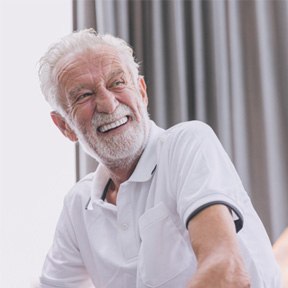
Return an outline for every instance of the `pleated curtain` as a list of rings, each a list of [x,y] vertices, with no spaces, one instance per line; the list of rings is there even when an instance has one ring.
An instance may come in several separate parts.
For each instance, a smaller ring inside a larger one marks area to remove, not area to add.
[[[179,122],[197,119],[206,122],[213,128],[233,162],[251,199],[267,230],[272,242],[276,239],[288,224],[288,72],[288,1],[274,0],[219,0],[201,1],[197,0],[185,1],[176,0],[172,1],[110,0],[73,0],[74,30],[93,27],[100,33],[109,33],[124,39],[133,47],[137,59],[141,65],[141,72],[144,76],[148,87],[149,111],[152,119],[161,127],[167,128]],[[79,178],[94,170],[97,164],[77,146],[77,174]]]

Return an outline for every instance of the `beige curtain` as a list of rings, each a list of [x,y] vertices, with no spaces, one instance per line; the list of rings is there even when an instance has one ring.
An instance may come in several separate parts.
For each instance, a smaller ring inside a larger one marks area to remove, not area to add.
[[[142,70],[147,82],[150,102],[149,109],[152,119],[161,126],[166,128],[181,121],[197,119],[206,122],[212,126],[233,161],[254,204],[272,240],[275,240],[288,224],[288,127],[288,1],[268,0],[225,1],[221,0],[202,1],[196,0],[187,1],[95,0],[74,0],[74,28],[79,29],[91,27],[102,33],[110,33],[125,39],[134,48],[137,59],[142,63]],[[95,169],[96,163],[78,148],[77,157],[78,178]]]

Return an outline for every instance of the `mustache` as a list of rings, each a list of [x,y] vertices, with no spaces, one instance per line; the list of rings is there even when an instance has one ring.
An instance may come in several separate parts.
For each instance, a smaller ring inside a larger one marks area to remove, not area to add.
[[[122,104],[119,104],[115,111],[112,114],[102,113],[95,112],[95,115],[93,116],[92,123],[94,127],[98,127],[102,125],[111,123],[120,119],[126,116],[129,116],[134,119],[136,117],[135,116],[131,109],[127,105],[120,103]]]

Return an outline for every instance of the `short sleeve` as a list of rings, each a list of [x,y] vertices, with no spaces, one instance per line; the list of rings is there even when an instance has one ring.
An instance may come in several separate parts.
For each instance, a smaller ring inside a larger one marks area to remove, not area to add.
[[[89,277],[85,268],[78,248],[76,239],[72,225],[65,204],[57,224],[57,225],[52,246],[49,251],[46,257],[42,271],[42,274],[39,280],[39,288],[60,288],[77,288],[81,287],[86,288],[94,287]]]
[[[177,210],[185,226],[197,214],[204,209],[215,204],[222,204],[227,206],[231,212],[235,225],[236,231],[239,231],[243,225],[243,220],[242,213],[240,208],[241,198],[247,194],[244,189],[239,177],[230,159],[212,129],[207,125],[198,121],[193,121],[185,123],[170,133],[168,157],[169,161],[168,165],[170,168],[172,187],[171,192],[177,198]]]

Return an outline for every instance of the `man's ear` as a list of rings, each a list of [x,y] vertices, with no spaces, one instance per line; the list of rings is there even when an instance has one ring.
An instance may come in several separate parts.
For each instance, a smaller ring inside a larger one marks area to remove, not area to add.
[[[51,117],[54,123],[59,129],[65,137],[69,138],[70,140],[74,142],[78,141],[78,139],[76,135],[72,129],[70,127],[65,120],[58,112],[54,111],[53,110],[50,114]]]
[[[146,104],[147,107],[148,103],[147,88],[146,83],[143,76],[139,76],[138,81],[138,82],[140,93],[142,97],[143,102]]]

